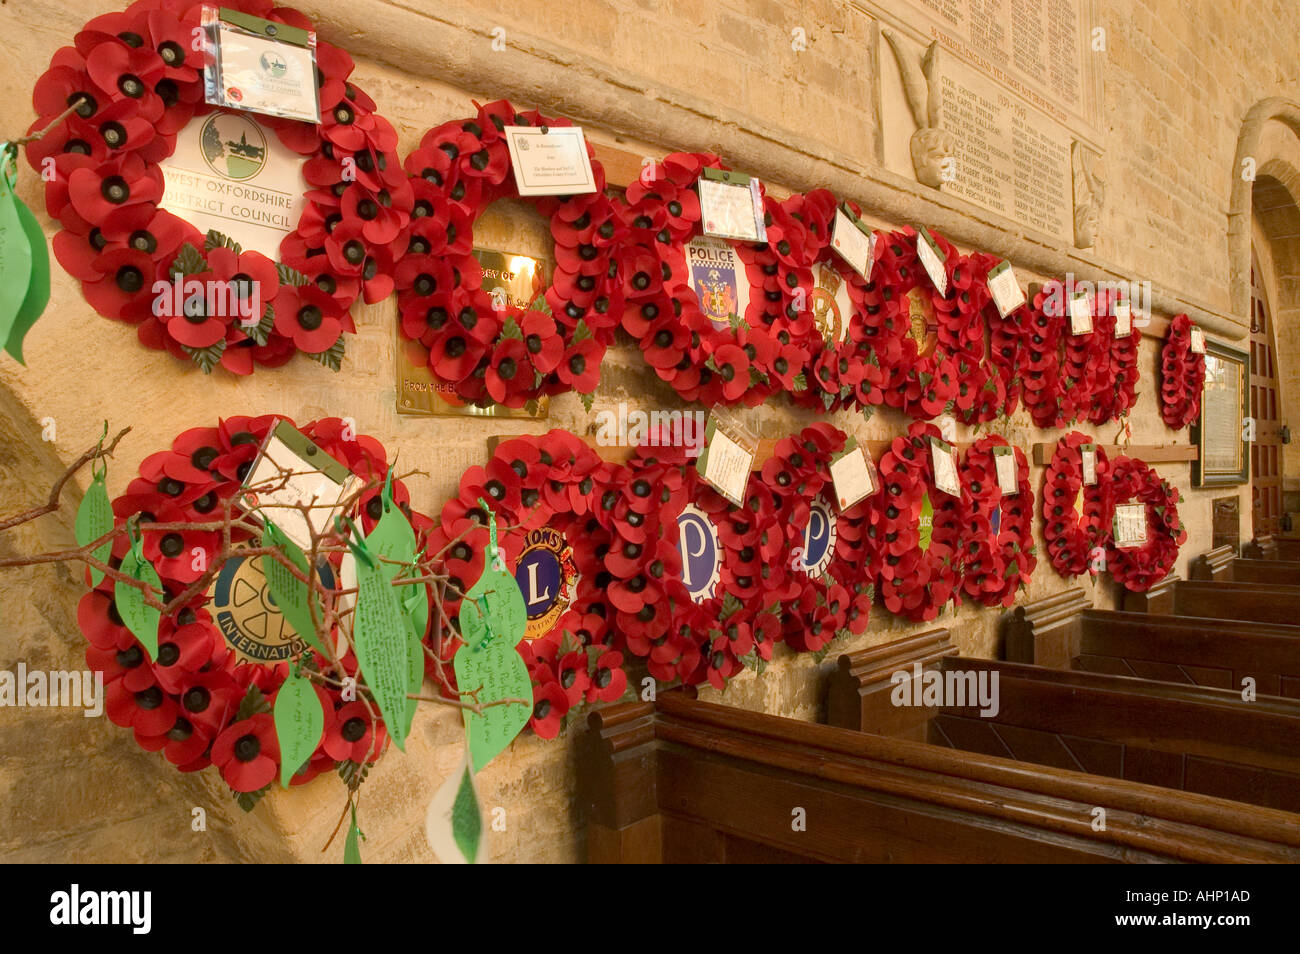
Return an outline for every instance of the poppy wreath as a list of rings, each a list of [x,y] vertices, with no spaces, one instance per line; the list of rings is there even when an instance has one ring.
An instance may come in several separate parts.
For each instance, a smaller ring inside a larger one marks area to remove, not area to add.
[[[1098,362],[1087,420],[1095,425],[1124,418],[1136,403],[1136,386],[1138,378],[1137,357],[1141,333],[1132,328],[1127,336],[1115,337],[1116,319],[1113,312],[1118,296],[1112,291],[1104,290],[1097,293],[1097,307],[1094,312],[1094,336],[1109,343],[1108,348],[1103,349],[1093,358]]]
[[[883,364],[890,370],[883,401],[916,419],[930,419],[948,411],[973,422],[976,408],[984,406],[983,394],[996,376],[985,362],[984,327],[980,317],[988,295],[985,282],[978,279],[979,267],[941,235],[931,233],[945,257],[944,267],[948,277],[948,292],[941,296],[921,264],[916,248],[918,234],[910,227],[884,235],[873,275],[892,311],[891,333],[902,334],[898,359]],[[918,297],[921,314],[912,316],[913,293]],[[932,331],[928,326],[930,311],[935,323]]]
[[[114,603],[114,581],[106,576],[78,603],[78,623],[89,644],[86,651],[87,666],[104,675],[107,713],[113,723],[133,730],[140,747],[158,752],[185,773],[216,764],[227,784],[237,793],[257,793],[279,776],[279,749],[270,706],[289,673],[289,662],[267,664],[244,661],[232,651],[200,593],[190,604],[160,621],[157,656],[153,660],[123,623]],[[214,427],[186,429],[168,449],[145,458],[126,492],[112,502],[116,526],[138,519],[144,552],[170,598],[204,576],[195,552],[213,555],[222,550],[222,529],[212,529],[240,488],[266,435],[282,416],[227,418]],[[365,701],[344,702],[341,688],[313,682],[325,715],[324,738],[291,784],[300,784],[345,762],[372,763],[384,752],[389,737],[382,719],[372,717]],[[318,446],[374,486],[359,497],[353,515],[367,534],[382,515],[379,485],[387,471],[385,448],[372,438],[353,434],[343,420],[329,417],[301,428]],[[433,523],[410,509],[408,489],[394,479],[394,499],[411,520],[418,538],[426,538]],[[334,665],[325,655],[308,649],[303,658],[323,673]],[[339,660],[343,676],[358,677],[357,659],[351,649]],[[126,555],[129,545],[125,534],[117,535],[113,549],[113,566]],[[236,526],[231,541],[257,543]],[[329,554],[337,580],[342,554]]]
[[[884,387],[887,382],[891,339],[881,334],[882,310],[879,290],[874,282],[865,279],[832,249],[828,225],[810,238],[809,250],[815,265],[832,269],[847,291],[851,313],[840,318],[847,323],[838,336],[833,328],[817,328],[824,341],[815,353],[809,389],[791,393],[795,403],[827,411],[878,406],[884,402]],[[817,222],[834,222],[836,200],[827,190],[816,190],[804,196],[805,205],[819,207]],[[894,361],[900,360],[907,323],[897,322],[898,334],[892,338]],[[847,202],[853,216],[860,217],[863,210],[855,203]],[[886,359],[884,368],[876,344],[882,344]],[[897,320],[896,311],[889,321],[892,330]]]
[[[1110,535],[1114,504],[1109,480],[1110,465],[1103,449],[1092,437],[1074,430],[1059,440],[1045,475],[1041,513],[1044,523],[1043,532],[1049,560],[1058,574],[1066,578],[1077,576],[1089,570],[1093,549],[1106,543]],[[1096,485],[1084,487],[1080,447],[1096,443]],[[1075,509],[1081,495],[1082,511]]]
[[[1181,430],[1198,418],[1205,375],[1205,356],[1191,351],[1192,322],[1184,313],[1172,318],[1161,355],[1161,415],[1166,425],[1175,430]]]
[[[1119,455],[1111,465],[1110,477],[1115,505],[1139,503],[1146,507],[1147,540],[1139,547],[1116,547],[1112,538],[1107,549],[1107,568],[1115,580],[1131,591],[1144,592],[1164,578],[1173,567],[1181,545],[1188,537],[1178,513],[1179,491],[1143,461]]]
[[[866,632],[874,589],[874,549],[866,532],[870,509],[869,497],[840,514],[834,505],[835,495],[829,469],[833,455],[844,449],[847,435],[827,423],[816,423],[778,441],[761,471],[763,485],[772,492],[776,519],[786,533],[782,563],[787,564],[786,585],[780,588],[784,640],[797,651],[820,652],[836,637]],[[835,523],[827,525],[825,551],[815,566],[809,566],[811,544],[810,523],[819,497],[826,516]]]
[[[258,120],[273,129],[286,147],[307,158],[303,174],[311,188],[300,220],[281,244],[279,264],[212,231],[206,234],[159,206],[165,186],[159,163],[175,152],[177,134],[193,118],[215,110],[204,102],[203,50],[193,50],[192,37],[200,27],[201,5],[186,0],[139,0],[124,11],[94,18],[75,36],[75,46],[59,49],[34,87],[35,132],[79,101],[76,112],[26,148],[30,164],[40,171],[53,164],[45,189],[46,210],[63,228],[52,241],[55,254],[98,314],[135,325],[140,342],[211,370],[218,365],[243,376],[259,365],[277,367],[299,351],[337,371],[344,351],[342,333],[355,331],[349,309],[359,296],[371,304],[391,293],[393,266],[405,248],[412,192],[399,167],[395,129],[375,112],[375,103],[349,79],[354,64],[346,52],[321,40],[316,44],[321,123],[317,125],[260,114]],[[309,30],[312,23],[300,12],[262,0],[231,0],[230,8]],[[154,282],[202,281],[206,294],[190,296],[182,308],[160,307]],[[249,300],[265,305],[257,315],[229,314],[253,307]]]
[[[1035,292],[1029,304],[1029,321],[1021,324],[1018,371],[1022,386],[1021,398],[1035,425],[1044,428],[1064,427],[1065,419],[1061,412],[1060,395],[1062,316],[1055,313],[1063,300],[1063,290],[1059,283],[1051,283]]]
[[[962,589],[969,598],[986,606],[1011,606],[1020,588],[1029,584],[1037,563],[1033,535],[1033,495],[1029,480],[1029,468],[1024,453],[998,435],[987,435],[968,447],[962,463],[962,483],[970,498],[962,558]],[[995,448],[1009,448],[1014,456],[1017,494],[1002,495],[997,478]]]
[[[913,621],[928,621],[936,618],[950,598],[960,601],[961,559],[971,500],[964,487],[962,497],[952,497],[935,489],[929,438],[940,438],[940,430],[930,423],[917,421],[910,425],[906,436],[896,437],[879,462],[882,490],[873,495],[868,535],[879,553],[879,592],[888,611]],[[928,493],[934,511],[929,545],[922,549],[920,529],[923,499]]]
[[[584,195],[524,197],[549,223],[556,263],[550,287],[534,289],[535,297],[525,308],[482,290],[482,270],[473,254],[474,224],[486,207],[498,198],[518,199],[504,128],[509,125],[556,128],[572,125],[568,119],[544,116],[535,111],[518,112],[503,99],[480,107],[475,117],[447,122],[427,132],[405,163],[414,195],[410,244],[396,272],[401,327],[412,363],[426,364],[437,379],[453,386],[460,401],[487,406],[492,403],[518,408],[543,396],[573,390],[590,395],[599,380],[600,365],[623,311],[624,279],[618,218],[605,191],[605,172],[587,145],[597,192]]]
[[[811,198],[796,194],[781,203],[764,194],[767,243],[733,243],[751,287],[747,313],[726,324],[709,319],[692,284],[685,244],[702,234],[700,205],[695,187],[705,168],[727,169],[715,154],[678,152],[645,167],[639,179],[628,185],[618,211],[627,242],[621,253],[626,300],[621,326],[638,342],[649,366],[685,400],[712,406],[718,404],[756,406],[782,389],[791,394],[808,390],[808,375],[822,342],[809,307],[813,294],[812,259],[825,244],[834,205],[828,193]]]

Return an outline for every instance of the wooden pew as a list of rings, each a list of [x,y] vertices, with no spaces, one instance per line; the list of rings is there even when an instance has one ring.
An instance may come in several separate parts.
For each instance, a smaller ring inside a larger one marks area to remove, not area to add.
[[[1273,585],[1300,586],[1300,563],[1273,559],[1256,559],[1236,557],[1231,546],[1222,546],[1193,559],[1189,565],[1189,577],[1194,581],[1256,583]]]
[[[1209,620],[1233,620],[1285,625],[1300,624],[1300,587],[1276,584],[1235,582],[1186,581],[1170,575],[1144,593],[1123,591],[1121,608],[1126,611],[1202,618]]]
[[[1202,862],[1219,863],[1300,862],[1300,818],[1285,812],[1124,780],[1101,777],[698,702],[681,692],[663,692],[654,703],[630,702],[592,712],[579,747],[579,778],[586,815],[588,860],[599,863],[624,862],[900,862],[967,863]],[[1098,807],[1106,813],[1104,831],[1093,830]]]
[[[1245,702],[1240,692],[957,656],[946,629],[941,629],[841,656],[828,684],[828,722],[843,728],[916,738],[962,750],[1227,798],[1291,812],[1300,811],[1300,703],[1267,697]]]
[[[1171,615],[1175,590],[1156,592],[1149,613],[1095,610],[1080,587],[1017,608],[1003,618],[1001,656],[1008,661],[1238,691],[1242,690],[1245,678],[1253,678],[1257,694],[1300,699],[1300,627],[1249,621],[1199,618]]]
[[[1294,562],[1300,562],[1300,539],[1276,538],[1270,535],[1264,535],[1242,545],[1242,556],[1251,559],[1278,560]]]

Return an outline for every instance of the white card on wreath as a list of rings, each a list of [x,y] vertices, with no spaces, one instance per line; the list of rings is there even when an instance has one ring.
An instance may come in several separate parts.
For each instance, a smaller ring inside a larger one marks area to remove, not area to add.
[[[878,489],[874,467],[863,448],[851,437],[853,445],[831,461],[830,470],[840,511],[846,510],[872,494]]]
[[[317,82],[315,32],[204,4],[201,11],[201,22],[211,43],[204,71],[205,101],[218,106],[298,120],[316,124],[321,122]]]
[[[262,508],[261,516],[272,523],[305,552],[311,550],[312,534],[322,535],[330,529],[342,502],[361,482],[346,466],[328,454],[302,433],[281,419],[266,438],[243,485],[245,489],[241,504],[245,509]],[[308,507],[306,513],[299,507]]]
[[[1084,486],[1093,486],[1097,484],[1096,463],[1096,451],[1094,445],[1083,445],[1081,449],[1081,462],[1082,482]]]
[[[1116,505],[1113,523],[1114,545],[1118,548],[1140,547],[1147,542],[1147,529],[1146,508],[1145,504]]]
[[[1008,447],[996,447],[993,451],[998,486],[1002,496],[1019,494],[1016,461],[1013,450]]]
[[[1093,312],[1091,298],[1085,291],[1071,296],[1069,303],[1069,313],[1071,325],[1071,333],[1076,336],[1093,332]]]
[[[583,130],[575,126],[553,127],[505,126],[504,130],[517,190],[520,196],[557,196],[594,193],[597,189]]]
[[[1128,337],[1132,332],[1133,325],[1131,305],[1127,300],[1116,301],[1113,307],[1113,311],[1115,319],[1114,338]]]
[[[1197,354],[1206,354],[1206,341],[1203,329],[1193,326],[1190,333],[1191,352]]]
[[[737,182],[710,177],[707,172],[697,181],[703,235],[749,242],[765,242],[766,234],[759,180],[733,174]]]
[[[837,207],[832,234],[832,247],[864,280],[869,281],[874,262],[876,239],[874,230],[864,229],[841,208]]]
[[[930,441],[933,471],[936,489],[951,496],[959,497],[961,493],[960,481],[957,468],[956,449],[953,445],[931,437]]]
[[[1005,319],[1009,314],[1026,303],[1026,299],[1009,261],[1004,261],[988,271],[987,286],[1001,317]]]
[[[710,415],[706,428],[704,448],[696,463],[697,469],[703,478],[730,501],[738,506],[742,506],[756,450],[756,442],[751,441],[746,434],[740,432],[741,425],[733,422],[724,412],[715,409]],[[724,423],[723,427],[718,426],[720,419]],[[733,427],[737,429],[735,434],[731,433]]]
[[[945,266],[945,255],[927,228],[922,227],[917,230],[917,239],[916,246],[919,259],[937,292],[942,296],[946,296],[948,289],[948,278]]]

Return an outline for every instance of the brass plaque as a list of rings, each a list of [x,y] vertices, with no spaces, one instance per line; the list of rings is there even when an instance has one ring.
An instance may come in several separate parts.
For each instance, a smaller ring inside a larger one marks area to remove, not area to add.
[[[536,403],[536,413],[529,413],[527,408],[512,409],[495,404],[483,407],[463,403],[457,396],[452,385],[435,380],[428,366],[428,350],[418,341],[407,341],[401,333],[400,322],[395,324],[397,350],[396,375],[397,413],[425,416],[468,416],[544,419],[549,415],[549,397],[543,396]],[[544,294],[549,282],[542,262],[537,258],[477,248],[472,252],[483,268],[482,289],[501,298],[517,309],[526,310],[535,299]]]

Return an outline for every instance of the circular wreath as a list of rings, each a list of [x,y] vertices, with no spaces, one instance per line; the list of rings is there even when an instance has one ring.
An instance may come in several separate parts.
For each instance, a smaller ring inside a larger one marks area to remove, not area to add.
[[[1044,523],[1043,531],[1049,560],[1058,574],[1064,577],[1077,576],[1088,570],[1093,549],[1105,545],[1110,534],[1114,506],[1109,479],[1110,465],[1103,449],[1093,438],[1079,432],[1070,432],[1058,441],[1045,476],[1041,513]],[[1084,487],[1080,447],[1086,444],[1095,444],[1097,483]],[[1082,512],[1075,508],[1082,497]]]
[[[519,198],[504,130],[507,125],[557,128],[572,125],[568,119],[544,116],[535,111],[518,112],[505,99],[480,107],[475,117],[445,123],[427,132],[405,163],[414,195],[410,244],[396,272],[402,333],[408,344],[407,360],[427,366],[436,378],[454,387],[457,398],[465,402],[520,407],[537,398],[570,390],[591,394],[599,379],[600,365],[623,310],[625,281],[640,280],[626,271],[617,215],[605,191],[605,172],[587,144],[596,192],[569,196],[524,197],[548,222],[557,262],[548,288],[536,274],[533,301],[522,304],[482,290],[482,269],[473,254],[475,221],[493,200]]]
[[[943,252],[948,288],[941,296],[921,263],[917,250],[918,235],[911,227],[884,235],[874,274],[875,282],[884,289],[886,302],[896,317],[890,324],[892,335],[900,337],[897,360],[888,363],[889,379],[884,392],[884,402],[917,419],[930,419],[948,411],[973,422],[975,409],[983,404],[984,392],[996,376],[985,361],[984,326],[979,317],[987,300],[987,289],[976,264],[943,237],[932,232],[936,244]]]
[[[969,447],[962,462],[962,483],[970,499],[962,556],[962,590],[973,600],[987,606],[1011,606],[1020,587],[1028,585],[1036,565],[1033,531],[1033,502],[1028,463],[1023,452],[998,435],[986,435]],[[1007,496],[1000,492],[995,456],[1000,448],[1009,448],[1013,458],[1017,492]]]
[[[935,489],[929,439],[941,436],[933,424],[917,421],[909,426],[907,436],[896,437],[878,464],[883,489],[872,497],[870,536],[879,553],[879,588],[886,610],[916,622],[935,619],[950,598],[960,601],[962,539],[971,502],[964,487],[962,497],[952,497]],[[930,543],[924,550],[921,546],[920,525],[923,498],[929,494],[933,513]]]
[[[833,455],[844,449],[847,435],[827,423],[817,423],[777,442],[772,455],[762,466],[762,483],[772,492],[776,507],[776,520],[786,531],[784,554],[788,555],[787,586],[782,588],[784,640],[797,651],[819,652],[834,638],[847,633],[857,635],[866,631],[873,594],[873,549],[866,533],[871,497],[840,513],[836,506],[829,468]],[[825,549],[814,564],[809,562],[813,554],[807,553],[810,523],[816,511],[827,521]]]
[[[79,601],[78,622],[89,643],[85,657],[90,668],[104,675],[107,715],[115,724],[133,729],[139,746],[160,752],[183,772],[197,771],[215,763],[234,792],[260,791],[279,775],[279,748],[270,706],[257,704],[258,693],[270,703],[289,673],[289,662],[267,664],[240,660],[209,611],[206,591],[160,623],[157,656],[153,660],[123,623],[114,603],[114,581],[106,576]],[[260,446],[280,416],[227,418],[214,427],[187,429],[172,442],[171,448],[146,458],[125,492],[112,503],[117,527],[137,519],[144,552],[171,598],[205,577],[209,557],[222,552],[221,520],[227,503],[238,494]],[[298,785],[343,762],[371,763],[383,754],[388,738],[385,725],[362,700],[345,702],[337,685],[312,682],[325,714],[324,736],[311,757],[291,782]],[[330,417],[301,428],[321,449],[374,486],[358,498],[353,514],[368,534],[382,513],[378,487],[387,471],[386,454],[376,439],[354,435],[345,421]],[[406,488],[394,480],[394,498],[423,538],[432,523],[410,509]],[[355,656],[350,650],[339,661],[334,682],[359,673]],[[325,655],[306,648],[303,655],[322,673],[335,666]],[[130,547],[125,534],[117,535],[112,551],[115,567]],[[244,530],[234,527],[231,543],[255,543]],[[329,555],[337,580],[342,554]]]
[[[57,259],[80,284],[87,301],[103,316],[136,325],[139,341],[210,370],[218,364],[236,374],[250,374],[256,365],[279,366],[300,351],[337,370],[343,352],[342,333],[355,331],[348,309],[359,296],[372,303],[391,293],[393,265],[404,249],[412,194],[397,161],[395,129],[375,112],[375,103],[349,79],[354,64],[346,52],[321,40],[317,44],[320,125],[261,115],[286,147],[308,158],[303,171],[310,188],[301,220],[281,244],[279,264],[212,231],[206,234],[159,206],[165,186],[159,163],[174,153],[178,132],[192,119],[216,109],[204,102],[203,49],[193,50],[192,37],[200,28],[201,6],[184,0],[139,0],[124,11],[94,18],[75,37],[75,46],[60,49],[34,87],[35,132],[77,103],[77,111],[26,147],[29,163],[44,174],[47,213],[63,226],[52,242]],[[311,22],[300,12],[262,0],[234,0],[228,5],[244,13],[310,30]],[[204,283],[205,294],[187,295],[183,308],[161,307],[154,282],[170,284],[177,275]],[[238,313],[251,298],[266,307],[244,320]]]
[[[1120,548],[1114,545],[1113,534],[1107,549],[1107,568],[1115,580],[1131,591],[1144,592],[1167,575],[1176,561],[1181,544],[1186,541],[1188,534],[1178,514],[1179,491],[1143,461],[1119,455],[1111,465],[1110,474],[1115,506],[1135,502],[1143,504],[1146,510],[1147,541],[1140,546]]]
[[[1185,313],[1172,318],[1161,356],[1161,415],[1166,425],[1175,430],[1182,430],[1199,416],[1205,373],[1205,356],[1191,351],[1192,323]]]
[[[781,203],[764,194],[767,241],[761,244],[730,242],[744,266],[750,289],[749,308],[732,323],[711,320],[702,307],[686,259],[686,243],[702,234],[700,206],[695,187],[705,168],[726,169],[717,156],[705,153],[676,153],[646,167],[628,187],[618,210],[628,241],[624,253],[626,302],[621,326],[638,342],[648,364],[688,402],[757,405],[781,389],[792,393],[808,390],[808,372],[822,343],[808,305],[813,293],[811,258],[824,244],[833,208],[824,199],[795,195]]]

